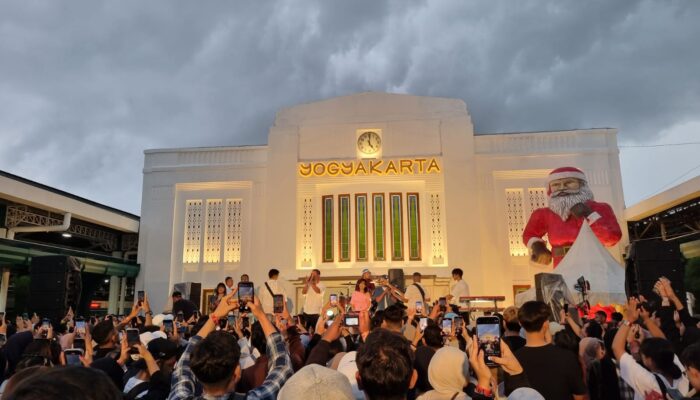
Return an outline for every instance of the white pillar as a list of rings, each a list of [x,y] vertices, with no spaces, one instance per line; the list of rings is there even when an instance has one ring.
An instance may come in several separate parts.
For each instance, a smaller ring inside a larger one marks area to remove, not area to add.
[[[116,276],[110,276],[110,282],[108,302],[108,314],[117,314],[118,303],[120,294],[120,278]]]
[[[127,281],[127,277],[122,277],[124,278],[118,278],[116,279],[120,279],[121,283],[120,288],[119,303],[118,314],[126,314],[131,311],[129,310],[125,310],[125,300]]]
[[[10,268],[3,268],[2,272],[2,276],[0,284],[0,312],[5,312],[7,304],[7,298],[9,286],[10,274]]]

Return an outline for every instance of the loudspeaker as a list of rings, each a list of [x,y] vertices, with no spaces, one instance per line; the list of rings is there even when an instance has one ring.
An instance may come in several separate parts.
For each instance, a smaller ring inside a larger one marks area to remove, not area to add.
[[[405,292],[405,282],[404,273],[403,269],[392,268],[388,270],[388,279],[390,284],[398,289],[402,292]]]
[[[565,281],[562,275],[550,273],[539,273],[535,275],[536,299],[545,303],[550,307],[550,321],[555,321],[561,323],[560,318],[560,310],[564,309],[564,304],[569,304],[570,310],[573,311],[578,303],[569,290]],[[580,323],[578,313],[570,312],[573,318]]]
[[[660,303],[660,297],[653,292],[653,288],[658,279],[663,276],[669,279],[676,295],[685,302],[685,289],[684,285],[685,267],[685,262],[680,252],[679,244],[675,242],[653,241],[638,241],[630,244],[626,264],[626,274],[625,291],[628,296],[641,294],[652,304]]]
[[[39,316],[50,319],[56,323],[64,317],[69,307],[76,311],[79,303],[82,287],[80,262],[77,258],[70,256],[43,256],[32,258],[30,269],[30,289],[29,308],[31,312],[36,312]]]
[[[201,283],[187,282],[183,282],[174,284],[173,291],[178,291],[182,293],[183,298],[189,300],[195,304],[199,308],[201,304]]]

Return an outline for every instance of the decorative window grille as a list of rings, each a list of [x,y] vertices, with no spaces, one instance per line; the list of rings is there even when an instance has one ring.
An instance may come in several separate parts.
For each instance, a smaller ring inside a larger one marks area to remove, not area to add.
[[[421,245],[420,222],[419,196],[418,193],[407,193],[407,206],[409,249],[409,260],[421,260]]]
[[[431,227],[431,238],[432,242],[431,244],[433,259],[436,260],[442,260],[444,255],[443,244],[443,238],[441,218],[441,212],[440,197],[438,193],[430,194]]]
[[[528,188],[528,193],[529,207],[530,205],[528,216],[537,209],[540,208],[547,207],[548,205],[546,190],[545,188]]]
[[[339,221],[339,261],[343,262],[350,261],[350,238],[351,234],[350,217],[350,195],[339,195],[338,198],[339,213],[338,211]]]
[[[185,208],[185,221],[183,253],[183,263],[199,263],[200,259],[200,253],[202,229],[202,206],[203,202],[200,200],[187,200]]]
[[[382,193],[372,195],[373,207],[373,233],[374,261],[383,261],[386,259],[385,250],[385,211],[384,194]]]
[[[402,205],[402,193],[390,193],[390,205],[391,213],[390,217],[391,235],[392,261],[397,261],[404,260],[403,249],[403,222],[402,218],[403,214]]]
[[[239,263],[241,259],[242,216],[242,201],[239,199],[228,199],[226,202],[226,216],[225,237],[224,258],[224,262],[229,263]]]
[[[367,261],[368,257],[367,225],[367,194],[355,194],[355,217],[356,243],[356,261]]]
[[[522,236],[525,225],[525,213],[523,207],[523,189],[505,189],[506,205],[506,213],[508,228],[508,235],[510,251],[511,256],[523,256],[528,254],[528,249],[523,243]]]
[[[204,245],[204,263],[220,263],[222,239],[222,229],[224,217],[223,206],[223,200],[219,199],[207,199],[205,242]]]
[[[323,227],[322,244],[323,249],[322,256],[323,262],[334,262],[333,245],[333,196],[322,196],[322,210],[323,214],[322,223]]]
[[[302,254],[303,262],[307,263],[311,263],[313,258],[313,248],[312,250],[313,242],[313,202],[311,198],[306,198],[303,200],[302,227]]]

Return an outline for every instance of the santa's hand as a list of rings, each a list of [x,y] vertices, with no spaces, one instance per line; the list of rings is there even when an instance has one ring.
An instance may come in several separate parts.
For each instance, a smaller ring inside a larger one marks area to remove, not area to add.
[[[588,217],[592,212],[591,208],[585,204],[583,203],[577,203],[571,207],[570,212],[573,215],[577,217]]]
[[[531,260],[536,263],[546,265],[550,264],[552,261],[552,254],[547,248],[545,242],[538,241],[533,243],[531,248],[532,250]]]

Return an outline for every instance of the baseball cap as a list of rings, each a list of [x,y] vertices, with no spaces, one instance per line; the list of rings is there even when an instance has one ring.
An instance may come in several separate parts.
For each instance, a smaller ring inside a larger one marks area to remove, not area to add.
[[[362,270],[362,274],[369,273],[370,271],[370,270],[366,268]]]
[[[356,377],[356,373],[358,370],[356,363],[356,358],[357,352],[353,351],[345,354],[341,359],[337,367],[337,371],[345,376],[350,383],[351,388],[355,400],[365,400],[365,395],[359,388]]]
[[[168,359],[177,355],[178,351],[177,345],[170,341],[166,339],[160,338],[155,338],[149,342],[147,347],[149,351],[153,356],[157,360],[164,360]]]
[[[355,400],[349,381],[345,376],[337,371],[315,364],[310,364],[297,371],[284,385],[280,391],[277,398],[279,400],[294,400],[298,399],[315,400],[329,399],[340,400]]]

